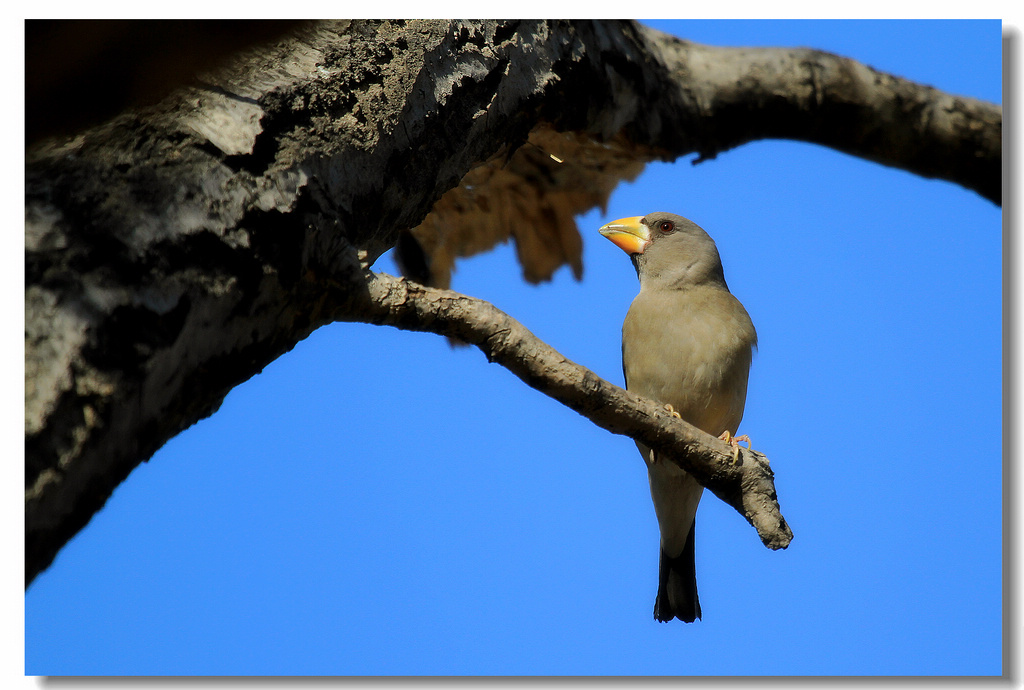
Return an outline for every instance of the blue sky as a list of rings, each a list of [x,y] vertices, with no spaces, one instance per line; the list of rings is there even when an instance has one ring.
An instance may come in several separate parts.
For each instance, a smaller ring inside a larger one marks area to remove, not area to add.
[[[742,431],[772,460],[781,506],[796,536],[789,550],[770,552],[740,515],[706,492],[697,519],[697,576],[704,619],[691,625],[653,621],[659,538],[643,464],[630,439],[610,434],[533,390],[471,348],[453,349],[440,337],[358,324],[326,326],[228,396],[219,412],[178,436],[137,469],[25,595],[25,672],[30,675],[361,675],[503,674],[644,675],[984,675],[1001,673],[1002,583],[1001,210],[973,192],[799,142],[755,142],[703,163],[652,164],[636,182],[617,188],[605,214],[583,215],[585,276],[576,283],[566,268],[541,287],[522,282],[511,245],[458,264],[452,288],[491,301],[572,360],[621,385],[619,327],[638,284],[626,256],[596,233],[606,220],[664,210],[693,218],[717,240],[730,287],[750,312],[759,334]],[[1001,102],[1000,22],[732,21],[656,21],[657,28],[707,44],[818,47],[950,92]],[[397,272],[387,256],[376,269]]]

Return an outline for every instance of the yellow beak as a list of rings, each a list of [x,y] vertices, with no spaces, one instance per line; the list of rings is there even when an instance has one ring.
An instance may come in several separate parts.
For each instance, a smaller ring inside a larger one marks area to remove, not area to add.
[[[642,254],[651,243],[650,232],[648,228],[641,223],[642,216],[624,218],[613,221],[599,228],[600,233],[628,254]]]

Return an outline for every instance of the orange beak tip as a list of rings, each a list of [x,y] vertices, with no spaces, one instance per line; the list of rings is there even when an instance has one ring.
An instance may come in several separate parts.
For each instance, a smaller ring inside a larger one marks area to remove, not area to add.
[[[601,227],[599,232],[629,255],[643,253],[650,244],[650,237],[648,228],[641,222],[643,217],[639,216],[615,220]]]

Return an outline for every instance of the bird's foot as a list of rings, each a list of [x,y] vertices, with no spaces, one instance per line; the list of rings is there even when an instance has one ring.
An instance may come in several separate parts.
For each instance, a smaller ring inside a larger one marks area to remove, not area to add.
[[[677,412],[676,412],[671,404],[666,403],[663,407],[670,413],[673,417],[681,419],[681,415]],[[650,460],[649,465],[654,466],[658,461],[658,457],[656,452],[652,450],[650,453]]]
[[[730,432],[726,429],[718,438],[729,444],[733,450],[732,464],[734,465],[738,463],[740,450],[739,441],[746,441],[750,450],[751,446],[751,441],[750,437],[746,435],[736,436],[732,436]]]

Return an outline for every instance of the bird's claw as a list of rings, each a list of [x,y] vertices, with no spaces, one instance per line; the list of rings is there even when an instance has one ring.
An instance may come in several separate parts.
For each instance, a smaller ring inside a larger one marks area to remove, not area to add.
[[[739,462],[740,447],[738,442],[742,441],[746,441],[748,445],[748,449],[751,449],[751,441],[750,437],[746,435],[736,436],[732,436],[730,432],[726,429],[718,438],[726,442],[731,446],[733,451],[732,464],[735,465]]]
[[[674,407],[670,404],[667,403],[662,407],[670,413],[673,417],[681,419],[681,415],[675,411]],[[650,465],[656,464],[658,460],[657,455],[653,450],[651,456]]]

